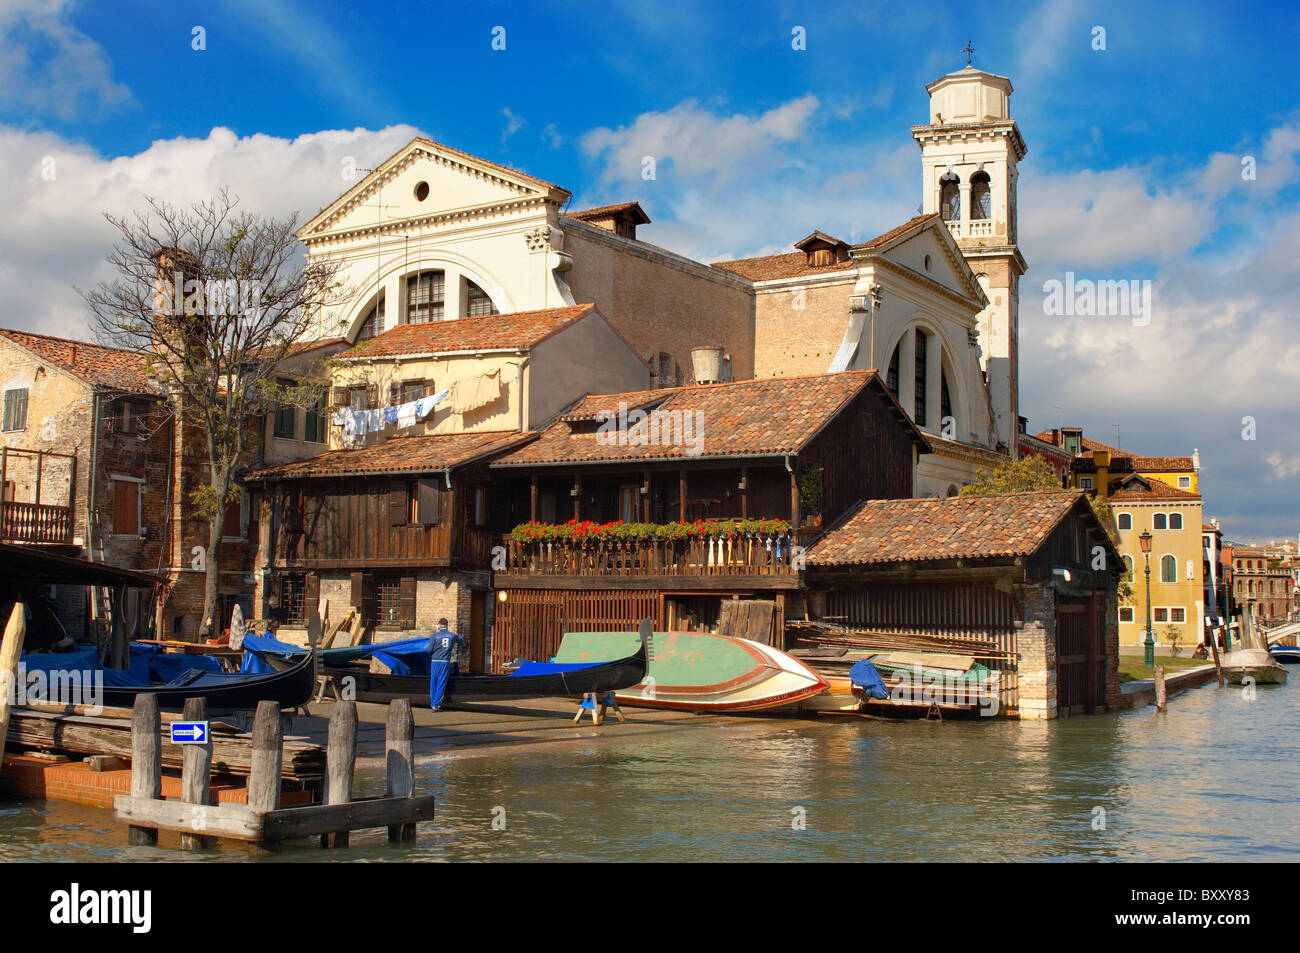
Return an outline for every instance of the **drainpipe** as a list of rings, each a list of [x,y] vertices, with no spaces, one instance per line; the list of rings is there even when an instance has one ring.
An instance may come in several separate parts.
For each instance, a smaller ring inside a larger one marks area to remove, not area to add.
[[[97,469],[98,422],[99,418],[100,402],[99,392],[95,389],[92,393],[92,435],[90,451],[90,462],[86,513],[87,517],[85,544],[89,560],[93,561],[92,531]]]

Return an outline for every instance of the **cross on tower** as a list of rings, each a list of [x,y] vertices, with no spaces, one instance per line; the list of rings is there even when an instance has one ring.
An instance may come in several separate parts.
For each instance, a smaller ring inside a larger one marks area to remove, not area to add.
[[[971,67],[971,57],[976,50],[972,47],[970,39],[965,47],[961,52],[965,53],[967,57],[967,66]]]

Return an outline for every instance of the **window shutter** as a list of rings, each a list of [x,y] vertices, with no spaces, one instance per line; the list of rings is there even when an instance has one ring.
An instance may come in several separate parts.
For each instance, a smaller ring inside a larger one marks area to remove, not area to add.
[[[367,409],[374,409],[378,407],[378,385],[372,382],[366,384],[366,393]]]
[[[394,381],[389,384],[388,393],[388,406],[394,406],[401,403],[401,383]]]
[[[114,482],[114,508],[113,533],[123,535],[134,535],[139,533],[139,493],[138,484],[120,480]]]
[[[360,572],[352,572],[350,576],[351,591],[350,592],[350,603],[353,608],[360,609],[363,599],[363,578],[364,574]]]
[[[333,407],[340,409],[350,407],[351,401],[350,389],[343,387],[335,387],[333,390],[333,396],[332,403]]]
[[[404,629],[415,629],[416,583],[415,577],[404,576],[400,580],[399,599],[400,627]]]
[[[423,525],[438,525],[441,521],[440,509],[441,499],[441,493],[435,479],[422,479],[418,481],[417,514],[417,522]]]
[[[304,578],[303,615],[304,620],[310,619],[313,614],[319,612],[320,594],[320,579],[317,574],[309,573]]]
[[[241,518],[241,501],[237,499],[227,503],[223,523],[223,536],[229,538],[238,538],[242,535]]]
[[[394,526],[401,525],[407,525],[410,521],[410,496],[408,483],[404,480],[391,480],[389,490],[389,510],[390,524]]]
[[[372,625],[376,622],[378,616],[377,611],[377,589],[375,577],[370,573],[363,574],[362,583],[361,615],[363,624]]]

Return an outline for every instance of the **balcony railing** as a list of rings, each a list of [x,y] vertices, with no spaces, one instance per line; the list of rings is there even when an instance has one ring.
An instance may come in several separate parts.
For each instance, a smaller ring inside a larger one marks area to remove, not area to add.
[[[6,542],[57,544],[70,543],[72,533],[70,507],[5,501],[0,519],[0,537]]]
[[[789,575],[798,571],[792,567],[789,533],[708,538],[698,536],[674,539],[658,539],[517,541],[507,535],[503,540],[506,551],[506,572],[528,575],[605,576],[690,576]]]

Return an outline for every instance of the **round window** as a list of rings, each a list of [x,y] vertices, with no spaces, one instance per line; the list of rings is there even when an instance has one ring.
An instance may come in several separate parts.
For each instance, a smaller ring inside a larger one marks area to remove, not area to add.
[[[419,201],[423,201],[428,197],[430,190],[429,183],[422,181],[416,185],[414,192],[415,198]]]

